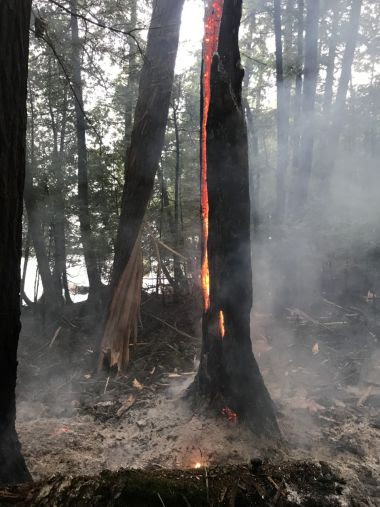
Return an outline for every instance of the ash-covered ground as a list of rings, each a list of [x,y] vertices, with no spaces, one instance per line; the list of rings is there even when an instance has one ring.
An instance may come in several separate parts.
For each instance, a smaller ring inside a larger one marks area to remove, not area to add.
[[[96,371],[95,338],[99,322],[83,302],[68,308],[60,321],[45,323],[30,310],[24,310],[19,355],[18,409],[18,430],[29,469],[36,480],[55,474],[95,474],[105,469],[134,468],[191,468],[198,466],[246,464],[252,459],[265,457],[272,461],[295,460],[330,463],[351,489],[359,493],[364,505],[379,505],[380,491],[380,354],[379,349],[380,323],[380,306],[374,293],[360,290],[343,297],[321,292],[312,305],[284,306],[274,312],[266,312],[263,304],[256,304],[252,313],[252,342],[263,376],[278,410],[278,419],[285,441],[281,443],[258,439],[238,424],[228,421],[222,414],[215,419],[193,412],[183,399],[183,394],[195,375],[200,349],[200,311],[193,295],[176,301],[167,298],[165,305],[159,296],[144,294],[142,309],[142,326],[130,369],[124,377]]]

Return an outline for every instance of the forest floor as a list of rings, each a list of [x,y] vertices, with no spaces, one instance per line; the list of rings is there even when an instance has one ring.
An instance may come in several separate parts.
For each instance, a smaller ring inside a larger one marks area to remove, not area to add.
[[[278,418],[286,445],[256,439],[246,430],[221,416],[215,420],[194,412],[182,400],[183,393],[194,377],[200,346],[200,312],[190,298],[164,304],[157,296],[146,296],[142,308],[142,327],[130,371],[123,377],[94,372],[95,358],[96,317],[86,314],[86,304],[80,304],[68,309],[61,321],[42,326],[29,310],[24,311],[23,328],[19,351],[18,411],[18,431],[29,469],[36,480],[45,479],[53,474],[74,475],[92,475],[107,469],[134,468],[160,471],[190,469],[196,475],[196,466],[239,466],[265,457],[272,463],[303,463],[305,488],[310,465],[319,469],[329,463],[346,484],[340,490],[341,505],[347,504],[349,496],[353,491],[359,500],[351,505],[380,505],[380,356],[378,342],[380,334],[380,312],[376,307],[376,301],[360,297],[345,304],[320,298],[307,312],[294,308],[287,309],[281,317],[253,311],[253,347],[266,383],[278,409]],[[281,495],[291,495],[291,484],[284,478]],[[282,484],[278,473],[273,486]],[[176,333],[175,328],[189,335]],[[331,505],[326,502],[312,505]]]

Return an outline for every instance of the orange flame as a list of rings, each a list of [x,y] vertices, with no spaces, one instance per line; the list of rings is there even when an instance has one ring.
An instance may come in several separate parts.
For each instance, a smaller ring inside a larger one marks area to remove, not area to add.
[[[238,417],[236,413],[234,411],[227,407],[225,407],[222,409],[222,413],[228,420],[228,421],[236,425]]]
[[[220,311],[219,314],[219,327],[220,333],[222,338],[224,338],[225,334],[225,326],[224,315],[223,311]]]
[[[211,94],[210,78],[212,59],[214,54],[217,50],[219,37],[219,33],[224,0],[213,0],[210,4],[205,16],[205,31],[203,45],[203,104],[202,127],[201,137],[202,141],[201,172],[201,207],[202,229],[202,241],[203,247],[201,273],[201,282],[205,311],[209,310],[210,302],[210,282],[208,252],[209,218],[209,209],[207,179],[207,124]]]

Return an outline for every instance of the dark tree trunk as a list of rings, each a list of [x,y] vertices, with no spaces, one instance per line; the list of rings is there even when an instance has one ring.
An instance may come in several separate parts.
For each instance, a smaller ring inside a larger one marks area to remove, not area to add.
[[[274,0],[274,23],[276,54],[276,74],[277,96],[277,172],[276,207],[275,216],[277,220],[280,220],[284,213],[285,205],[285,180],[288,163],[289,110],[288,103],[289,98],[284,76],[284,60],[283,55],[282,32],[281,0]]]
[[[54,180],[54,184],[52,189],[53,215],[54,256],[54,264],[53,277],[57,293],[62,297],[63,291],[65,294],[65,302],[70,304],[71,300],[70,294],[68,289],[66,267],[65,220],[65,201],[63,196],[64,188],[64,160],[63,160],[65,145],[67,114],[67,87],[65,87],[63,101],[60,128],[58,122],[58,113],[56,118],[54,111],[51,96],[51,90],[52,82],[49,83],[50,88],[48,98],[49,108],[54,141],[52,160],[52,169]]]
[[[122,272],[127,264],[139,232],[152,191],[163,145],[173,82],[175,61],[177,52],[181,14],[184,0],[157,0],[154,5],[151,27],[149,31],[147,47],[139,85],[139,95],[136,107],[131,142],[126,165],[121,214],[117,238],[115,246],[115,255],[112,282],[113,288],[118,281]]]
[[[182,245],[182,236],[180,226],[180,185],[181,177],[180,154],[180,143],[178,117],[178,104],[174,103],[173,106],[173,120],[175,135],[175,150],[176,154],[175,171],[174,200],[174,245],[176,250],[178,251]],[[184,281],[184,277],[178,257],[174,254],[173,258],[175,286],[179,289],[182,287]]]
[[[43,222],[41,216],[39,203],[33,183],[33,176],[36,164],[35,149],[34,120],[35,122],[34,101],[32,92],[30,89],[30,158],[26,167],[24,194],[25,206],[28,217],[29,229],[33,244],[37,260],[38,267],[42,282],[44,294],[43,299],[43,303],[49,312],[54,312],[60,305],[62,301],[58,291],[56,289],[50,269],[49,260],[44,237],[43,226]]]
[[[135,102],[138,83],[138,78],[137,57],[138,49],[136,41],[134,38],[129,38],[128,70],[128,82],[126,88],[125,117],[125,146],[126,154],[130,145],[133,120],[133,109]],[[137,0],[132,0],[130,8],[130,25],[129,29],[132,30],[136,28],[137,24]]]
[[[248,135],[249,170],[250,176],[250,185],[252,201],[252,218],[251,222],[252,230],[256,230],[259,225],[260,219],[258,210],[259,180],[259,153],[258,134],[256,129],[254,113],[248,100],[250,79],[253,73],[253,60],[247,59],[243,84],[243,106],[247,123]],[[248,49],[253,51],[255,43],[254,36],[256,28],[256,14],[254,10],[250,15],[248,29],[251,37]]]
[[[0,317],[0,484],[13,483],[26,481],[31,479],[22,455],[15,427],[16,408],[15,401],[15,393],[17,370],[17,350],[20,328],[20,276],[22,225],[23,191],[25,170],[26,100],[30,12],[31,2],[27,0],[12,0],[12,2],[0,1],[0,185]]]
[[[140,300],[140,294],[129,294],[128,298],[124,297],[128,292],[128,287],[123,286],[129,275],[128,270],[137,269],[136,257],[138,257],[136,248],[146,209],[153,190],[154,182],[163,146],[173,83],[175,63],[178,45],[182,9],[184,0],[157,0],[154,4],[146,51],[139,86],[139,94],[135,111],[131,142],[127,155],[121,212],[115,248],[115,255],[111,283],[111,298],[103,337],[99,365],[103,363],[104,356],[110,352],[111,364],[116,364],[119,370],[125,369],[130,357],[119,352],[129,345],[130,328],[137,329],[137,306],[135,302]]]
[[[195,404],[223,413],[231,420],[237,420],[246,424],[256,432],[274,436],[279,434],[273,403],[265,386],[253,353],[250,335],[250,314],[252,302],[249,177],[247,135],[241,99],[242,83],[244,73],[241,69],[238,36],[241,14],[241,0],[225,0],[224,3],[216,54],[213,47],[208,46],[207,33],[204,49],[203,89],[202,98],[203,127],[207,119],[207,132],[205,137],[202,127],[202,142],[206,138],[206,162],[202,156],[202,184],[204,185],[204,169],[207,183],[202,189],[202,221],[208,221],[208,235],[203,237],[203,266],[207,254],[209,271],[209,296],[204,286],[203,340],[200,364],[197,376],[189,392]],[[207,79],[210,59],[212,59],[210,88]],[[209,27],[215,23],[215,19],[211,13],[206,22]],[[209,213],[205,212],[204,192],[208,199]],[[207,115],[207,93],[212,93]]]
[[[77,10],[77,0],[70,0],[70,5],[72,13],[71,20],[72,54],[73,89],[75,93],[74,101],[75,105],[77,141],[78,171],[78,190],[79,218],[82,244],[85,262],[89,281],[89,299],[97,298],[101,287],[101,279],[93,243],[89,205],[88,165],[87,160],[86,131],[86,120],[84,110],[80,55],[80,43],[78,27]]]
[[[304,76],[301,120],[302,124],[301,126],[302,132],[299,151],[297,158],[297,165],[295,173],[295,180],[293,183],[293,201],[291,205],[296,216],[300,217],[305,208],[308,195],[308,189],[313,160],[313,154],[315,131],[314,123],[315,119],[314,113],[317,81],[319,68],[318,53],[319,6],[320,0],[308,0],[307,6],[305,41]]]

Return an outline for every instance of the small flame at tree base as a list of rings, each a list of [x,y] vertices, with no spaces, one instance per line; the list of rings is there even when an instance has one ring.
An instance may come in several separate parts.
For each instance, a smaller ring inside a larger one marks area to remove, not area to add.
[[[199,469],[202,468],[202,464],[200,462],[196,462],[198,463],[195,463],[194,467],[195,469]]]
[[[236,413],[234,411],[227,407],[224,407],[222,410],[222,414],[226,417],[228,421],[234,424],[236,424],[238,419],[238,417]]]

